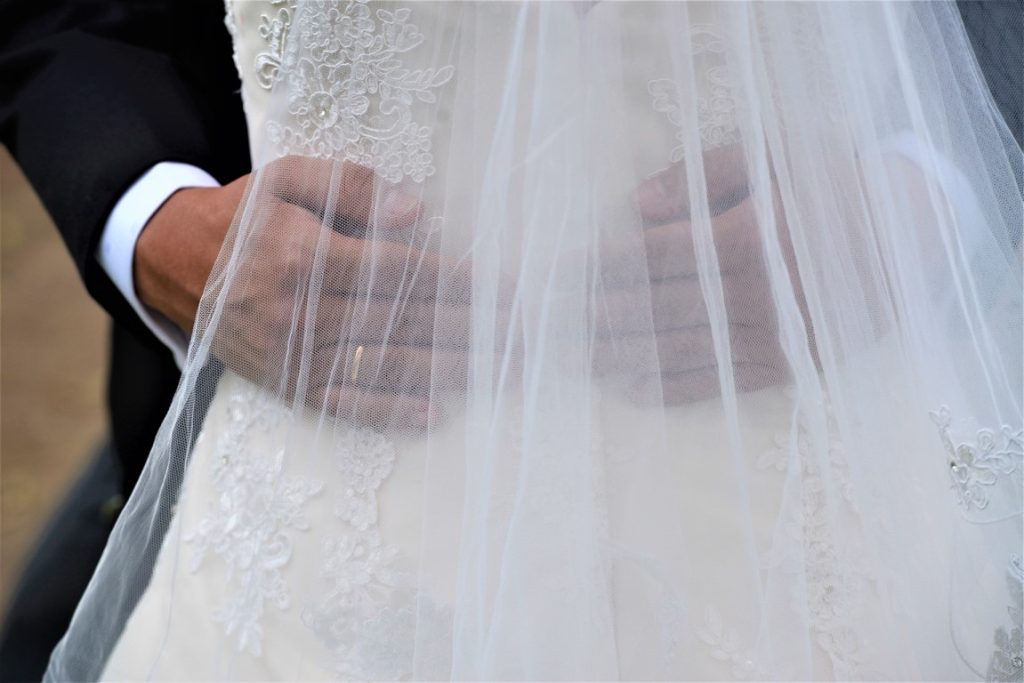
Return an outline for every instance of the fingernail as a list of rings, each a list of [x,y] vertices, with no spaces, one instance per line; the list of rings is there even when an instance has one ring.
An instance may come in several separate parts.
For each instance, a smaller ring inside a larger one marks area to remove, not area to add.
[[[388,219],[399,219],[408,218],[417,211],[419,203],[414,197],[394,187],[388,189],[381,203],[382,210]]]
[[[645,181],[633,192],[632,199],[634,206],[645,214],[659,214],[667,211],[670,203],[670,189],[665,177],[665,173],[661,173],[656,176]]]

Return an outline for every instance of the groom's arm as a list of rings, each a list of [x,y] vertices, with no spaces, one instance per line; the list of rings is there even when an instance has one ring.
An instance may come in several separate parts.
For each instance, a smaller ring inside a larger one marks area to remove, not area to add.
[[[101,243],[115,208],[135,184],[163,161],[182,162],[207,171],[221,183],[246,173],[249,164],[245,126],[221,3],[204,0],[70,0],[40,3],[12,0],[0,8],[0,140],[8,146],[55,220],[91,294],[121,323],[148,336],[148,331],[100,262]]]

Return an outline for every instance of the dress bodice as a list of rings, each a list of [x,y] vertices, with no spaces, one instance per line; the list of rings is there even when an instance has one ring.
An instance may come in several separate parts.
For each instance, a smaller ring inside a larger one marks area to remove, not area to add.
[[[466,452],[467,415],[455,414],[426,439],[346,424],[325,447],[315,416],[288,409],[237,374],[224,372],[188,465],[187,482],[168,537],[183,543],[164,547],[150,586],[107,669],[111,676],[136,674],[137,662],[157,662],[146,671],[151,678],[220,677],[218,657],[201,657],[210,670],[189,669],[191,652],[230,648],[234,676],[262,679],[449,677],[459,577],[462,491],[474,454]],[[551,595],[571,596],[580,583],[609,608],[585,624],[612,645],[592,655],[594,669],[635,678],[763,678],[785,670],[785,662],[767,661],[761,651],[768,636],[809,644],[815,673],[845,679],[906,675],[898,642],[857,637],[885,626],[883,589],[864,528],[892,523],[866,502],[879,492],[870,482],[855,495],[848,452],[835,422],[811,424],[791,387],[775,386],[735,397],[741,424],[732,425],[720,401],[648,410],[612,394],[592,395],[588,481],[598,538],[607,542],[617,509],[644,510],[635,545],[612,548],[581,577],[553,563],[536,567],[537,594],[524,590],[520,601],[542,616]],[[457,180],[477,170],[452,164],[466,131],[537,113],[527,98],[510,103],[493,96],[485,78],[461,74],[453,67],[457,50],[478,50],[475,62],[498,73],[509,52],[504,27],[515,21],[516,3],[408,3],[225,0],[256,167],[285,154],[340,158],[371,168],[387,182],[422,186],[427,205],[434,206],[454,251],[472,241],[469,184]],[[631,128],[596,176],[596,198],[611,213],[624,211],[633,182],[682,159],[681,111],[696,110],[701,149],[710,149],[739,140],[732,78],[716,20],[726,2],[689,7],[693,89],[680,94],[671,59],[654,39],[646,3],[556,3],[549,19],[564,26],[586,21],[593,36],[606,27],[629,46],[605,76],[622,85],[623,98],[603,103]],[[583,50],[568,39],[554,53],[523,50],[525,69],[512,77],[530,80],[541,69],[574,68]],[[515,448],[523,427],[513,410],[495,427],[508,445],[492,477],[516,480]],[[759,615],[788,614],[790,594],[766,595],[753,566],[778,588],[806,598],[797,610],[800,633],[785,634]],[[924,642],[945,642],[947,625],[937,602],[916,617]],[[685,535],[685,571],[667,572],[651,560],[658,548]],[[890,347],[882,344],[866,366],[892,370],[888,398],[899,411],[902,392]],[[913,450],[927,437],[910,427],[875,437],[894,453]],[[672,514],[643,505],[648,486],[671,492]],[[670,455],[660,482],[637,463],[660,449]],[[513,174],[530,170],[532,148],[515,139]],[[594,93],[570,90],[550,94],[554,133],[560,104]],[[558,671],[560,651],[539,649],[542,670]],[[423,512],[429,497],[434,534],[425,539]],[[922,487],[945,496],[941,473]],[[742,450],[720,438],[735,427]],[[452,491],[432,490],[427,482],[450,482]],[[815,438],[830,444],[824,454],[809,445]],[[556,485],[537,493],[557,497]],[[547,540],[536,538],[539,559]],[[300,31],[299,49],[288,37]]]
[[[242,82],[241,93],[248,120],[253,157],[258,163],[284,152],[336,157],[345,143],[358,142],[342,156],[372,167],[393,183],[408,177],[419,183],[434,173],[440,160],[420,151],[426,138],[450,136],[452,95],[459,78],[445,55],[461,31],[471,24],[477,36],[473,49],[486,50],[490,43],[498,60],[503,40],[488,42],[488,29],[496,35],[515,18],[515,6],[505,3],[468,3],[454,11],[451,3],[421,2],[394,12],[387,3],[359,1],[301,8],[295,0],[226,0],[226,23],[233,37],[235,62]],[[680,158],[681,145],[676,141],[680,94],[673,84],[671,62],[649,38],[650,22],[644,3],[589,2],[564,4],[561,21],[615,26],[631,44],[621,74],[634,91],[624,115],[637,128],[651,131],[637,157],[648,158],[654,170]],[[690,37],[697,76],[699,128],[705,149],[738,141],[735,110],[721,36],[716,32],[714,3],[692,3],[687,12],[693,22]],[[281,86],[308,100],[311,106],[283,112],[268,112],[270,91]],[[289,33],[296,29],[312,36],[297,53],[286,54]],[[423,103],[437,101],[436,116],[425,121]],[[393,60],[386,73],[374,67],[383,57]],[[384,99],[377,84],[389,81],[393,91]],[[346,40],[335,40],[336,24],[344,23]],[[282,63],[293,62],[289,75],[282,80]],[[561,55],[544,55],[548,63],[558,63]],[[571,63],[572,46],[566,46],[566,62]],[[268,126],[274,140],[265,148]]]

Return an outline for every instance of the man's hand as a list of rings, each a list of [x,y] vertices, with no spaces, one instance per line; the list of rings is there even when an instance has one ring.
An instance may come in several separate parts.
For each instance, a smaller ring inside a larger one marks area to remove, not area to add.
[[[247,220],[248,242],[231,280],[213,343],[214,353],[235,371],[258,382],[280,384],[287,396],[377,425],[426,425],[438,416],[429,399],[432,387],[463,387],[468,365],[470,302],[469,262],[448,263],[435,252],[417,247],[412,235],[423,210],[416,201],[394,189],[381,188],[370,169],[293,156],[270,164],[259,179],[261,195],[268,198]],[[626,376],[637,398],[679,405],[717,395],[719,376],[709,314],[699,280],[686,183],[681,167],[674,167],[645,182],[634,194],[644,226],[643,244],[604,248],[599,272],[604,286],[594,351],[595,372]],[[711,151],[705,158],[713,232],[725,302],[732,365],[739,390],[755,390],[784,380],[774,306],[764,262],[755,203],[748,191],[740,146]],[[141,300],[188,331],[193,326],[200,297],[249,178],[244,177],[223,188],[182,190],[171,197],[142,233],[136,251],[135,275]],[[628,342],[631,333],[644,340],[653,325],[659,374],[645,375]],[[787,244],[785,219],[777,209],[776,224],[782,245]],[[328,196],[340,215],[324,216]]]
[[[266,386],[278,386],[289,398],[298,397],[310,405],[378,426],[425,426],[439,416],[429,399],[431,386],[457,387],[464,384],[469,318],[469,263],[449,263],[435,252],[414,246],[413,231],[422,215],[419,202],[394,188],[380,187],[372,171],[358,166],[291,156],[269,165],[256,180],[263,202],[254,205],[246,223],[245,242],[229,283],[213,340],[213,353],[235,371]],[[187,330],[192,328],[201,294],[249,178],[244,177],[223,188],[179,191],[166,203],[142,233],[136,251],[136,285],[142,300]],[[434,347],[434,329],[443,325],[445,348]],[[338,214],[324,215],[327,206],[337,207]]]
[[[678,164],[643,183],[633,195],[644,224],[643,244],[611,251],[605,258],[601,273],[610,290],[607,295],[607,316],[615,344],[598,341],[595,363],[605,371],[628,371],[629,356],[621,352],[631,330],[641,335],[654,326],[659,374],[635,378],[633,389],[640,400],[679,404],[713,397],[719,393],[719,371],[713,341],[711,321],[698,275],[698,262],[690,216],[689,194],[683,167]],[[738,144],[710,151],[703,160],[709,194],[708,202],[727,322],[722,331],[727,333],[737,389],[750,392],[785,380],[785,365],[778,342],[776,312],[767,273],[754,197],[749,194],[742,148]],[[794,268],[778,197],[773,197],[776,225],[791,274]]]

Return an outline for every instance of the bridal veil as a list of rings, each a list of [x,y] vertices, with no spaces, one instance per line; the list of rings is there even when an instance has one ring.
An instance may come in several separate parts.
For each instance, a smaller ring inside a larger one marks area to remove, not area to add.
[[[69,631],[53,655],[48,678],[668,679],[733,677],[763,679],[1006,679],[1022,677],[1022,155],[989,96],[954,5],[946,2],[365,2],[361,0],[268,0],[271,21],[234,30],[262,31],[269,47],[244,76],[264,94],[247,102],[256,169],[206,289],[177,395]]]

